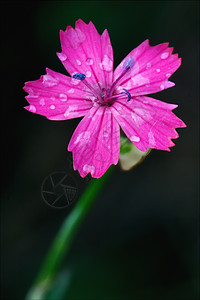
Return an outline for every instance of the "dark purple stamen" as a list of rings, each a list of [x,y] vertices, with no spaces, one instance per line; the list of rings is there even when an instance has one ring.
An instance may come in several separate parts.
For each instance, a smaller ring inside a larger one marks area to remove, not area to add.
[[[128,100],[126,101],[130,101],[131,99],[131,95],[128,90],[127,90],[123,88],[123,91],[125,91],[120,94],[123,94],[124,93],[128,95]]]
[[[86,77],[87,76],[81,73],[77,73],[73,75],[73,79],[74,77],[75,79],[83,81]]]
[[[102,100],[100,95],[98,93],[90,84],[85,81],[86,75],[81,73],[77,73],[72,76],[72,77],[83,82],[84,85],[88,87],[89,90],[90,88],[90,90],[100,101]]]
[[[109,92],[109,96],[111,96],[113,92],[116,85],[123,76],[132,68],[134,64],[134,61],[133,56],[132,58],[131,56],[127,58],[124,63],[122,68],[122,72],[119,77],[115,80],[111,87]]]

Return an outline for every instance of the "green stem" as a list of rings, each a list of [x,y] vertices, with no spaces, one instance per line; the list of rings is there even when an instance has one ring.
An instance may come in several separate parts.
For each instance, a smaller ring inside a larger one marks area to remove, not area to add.
[[[26,299],[29,300],[38,300],[43,299],[52,286],[60,267],[63,260],[70,249],[71,244],[75,235],[79,228],[82,221],[86,215],[95,199],[96,198],[112,172],[113,166],[111,166],[108,170],[100,179],[96,179],[92,181],[79,200],[74,208],[64,221],[54,240],[52,245],[45,259],[37,278],[36,279],[35,283],[28,293]]]

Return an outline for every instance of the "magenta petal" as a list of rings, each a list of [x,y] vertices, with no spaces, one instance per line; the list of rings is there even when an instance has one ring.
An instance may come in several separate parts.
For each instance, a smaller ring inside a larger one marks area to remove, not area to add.
[[[169,104],[149,97],[142,96],[136,97],[130,100],[128,103],[122,100],[117,100],[111,108],[112,113],[127,136],[135,145],[139,149],[142,151],[145,151],[149,148],[153,148],[157,149],[170,151],[169,147],[174,146],[174,143],[170,140],[178,138],[178,134],[175,129],[179,127],[184,127],[186,126],[183,121],[176,117],[172,110],[177,107],[177,105]]]
[[[67,27],[66,31],[61,30],[60,35],[61,42],[62,52],[57,54],[64,66],[71,76],[78,72],[86,75],[86,79],[90,84],[101,87],[105,88],[111,84],[113,75],[113,52],[109,36],[106,29],[101,37],[100,35],[91,21],[88,25],[81,20],[78,20],[75,25],[75,30],[70,26]]]
[[[120,129],[118,124],[111,113],[110,108],[106,107],[93,107],[90,111],[81,121],[74,132],[69,144],[68,150],[73,152],[74,169],[79,171],[80,175],[84,177],[89,173],[91,173],[92,177],[99,178],[104,174],[111,164],[117,164],[119,156],[120,146]]]
[[[114,73],[115,80],[118,77],[122,70],[124,62],[129,58],[127,57],[132,57],[134,62],[133,66],[125,76],[120,80],[119,85],[123,88],[128,89],[132,96],[141,95],[145,95],[153,93],[158,92],[167,88],[174,86],[173,82],[168,81],[168,78],[177,70],[181,63],[181,59],[179,58],[177,54],[172,55],[173,48],[169,48],[167,43],[160,44],[156,46],[149,46],[148,39],[140,45],[129,53],[128,55],[120,64],[116,69]]]
[[[65,120],[84,116],[94,103],[88,98],[92,97],[84,91],[77,85],[72,84],[72,78],[53,71],[47,68],[46,70],[47,74],[41,76],[38,80],[26,82],[24,89],[29,95],[25,97],[30,105],[24,108],[30,111],[47,117],[48,119],[55,120]],[[77,80],[79,84],[81,82]]]

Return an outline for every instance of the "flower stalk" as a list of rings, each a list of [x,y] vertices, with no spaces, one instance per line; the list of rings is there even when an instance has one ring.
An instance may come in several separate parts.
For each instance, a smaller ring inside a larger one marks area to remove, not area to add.
[[[60,270],[61,265],[64,259],[69,251],[74,238],[82,222],[89,211],[94,201],[108,180],[113,169],[112,165],[105,174],[99,179],[93,179],[90,183],[87,189],[86,189],[74,208],[64,221],[53,242],[46,257],[34,284],[26,296],[26,300],[36,300],[44,299],[46,295],[51,289]]]

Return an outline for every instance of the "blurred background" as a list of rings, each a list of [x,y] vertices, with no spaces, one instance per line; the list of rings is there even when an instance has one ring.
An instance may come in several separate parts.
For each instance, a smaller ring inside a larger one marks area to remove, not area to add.
[[[199,1],[12,1],[1,1],[1,108],[1,131],[3,140],[1,144],[1,192],[2,196],[1,207],[1,273],[2,299],[23,299],[34,280],[36,275],[53,239],[65,218],[70,212],[78,199],[71,206],[60,210],[49,207],[42,199],[41,188],[44,178],[53,172],[62,171],[70,173],[75,179],[80,193],[90,184],[71,169],[71,157],[66,148],[72,134],[80,119],[56,122],[26,111],[23,107],[27,105],[23,88],[24,82],[38,79],[45,71],[46,67],[65,74],[67,73],[55,53],[61,50],[59,35],[59,29],[65,30],[68,24],[74,26],[76,20],[80,18],[87,23],[92,20],[100,34],[107,27],[114,51],[115,67],[134,48],[149,37],[151,46],[167,41],[182,58],[182,65],[170,79],[176,83],[175,87],[153,95],[157,99],[180,105],[174,112],[187,124],[187,128],[177,130],[180,135],[170,153],[153,150],[145,161],[129,172],[124,172],[117,166],[107,185],[99,196],[77,234],[70,252],[63,265],[54,294],[51,299],[86,300],[124,300],[133,299],[140,300],[159,299],[168,300],[199,299],[198,271],[199,267],[199,233],[198,229],[199,219],[198,185],[199,179],[198,167],[199,147]]]

